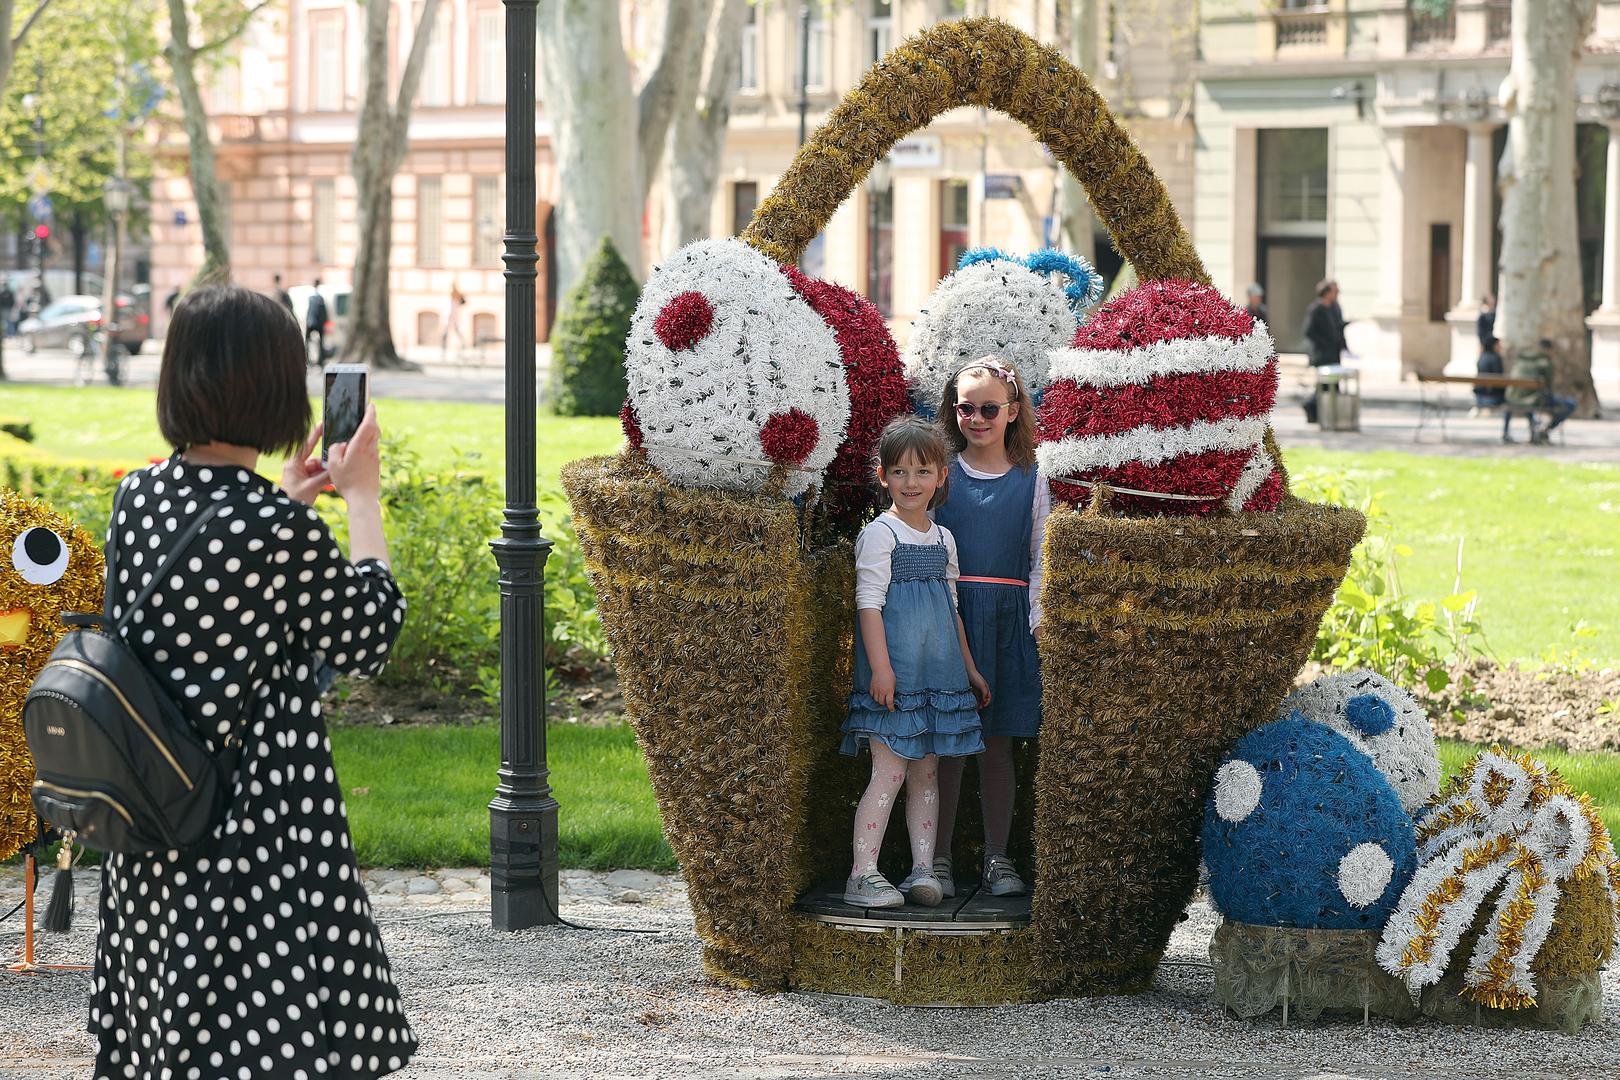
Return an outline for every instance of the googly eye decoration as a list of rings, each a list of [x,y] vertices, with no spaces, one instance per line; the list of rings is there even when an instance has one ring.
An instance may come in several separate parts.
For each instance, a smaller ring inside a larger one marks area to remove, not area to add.
[[[1047,351],[1069,346],[1083,313],[1102,296],[1102,277],[1081,258],[1048,248],[1021,261],[996,249],[986,248],[965,252],[958,269],[938,284],[917,318],[902,358],[917,410],[931,416],[938,406],[947,380],[966,363],[992,353],[1012,362],[1025,378],[1034,397],[1049,383]]]
[[[70,557],[69,548],[65,540],[55,532],[45,527],[36,526],[26,529],[17,535],[12,545],[11,558],[12,569],[25,581],[36,586],[53,585],[61,579],[68,569]]]
[[[850,397],[835,333],[795,290],[778,265],[738,239],[702,240],[683,248],[652,272],[640,297],[625,349],[629,397],[622,418],[630,445],[644,449],[653,465],[677,485],[745,491],[761,491],[778,465],[788,467],[785,495],[795,496],[818,484],[844,436],[850,418]]]
[[[1438,792],[1441,772],[1432,725],[1424,709],[1411,694],[1382,676],[1366,669],[1324,676],[1288,695],[1278,713],[1284,717],[1296,712],[1336,730],[1370,758],[1388,780],[1408,814],[1414,814]]]

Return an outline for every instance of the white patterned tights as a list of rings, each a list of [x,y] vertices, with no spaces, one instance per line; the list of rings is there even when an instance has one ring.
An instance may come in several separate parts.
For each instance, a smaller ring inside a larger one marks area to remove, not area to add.
[[[871,779],[856,811],[853,842],[854,857],[852,877],[875,868],[893,806],[902,787],[907,790],[906,817],[914,867],[930,868],[933,860],[938,808],[937,757],[933,755],[917,760],[908,760],[896,754],[875,737],[869,744],[873,765]]]

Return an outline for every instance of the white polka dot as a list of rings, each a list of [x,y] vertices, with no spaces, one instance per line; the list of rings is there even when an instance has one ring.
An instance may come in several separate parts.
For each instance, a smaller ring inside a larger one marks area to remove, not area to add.
[[[1226,762],[1218,771],[1215,778],[1214,799],[1217,814],[1223,819],[1230,822],[1242,821],[1258,806],[1263,787],[1261,776],[1253,765],[1243,759]]]
[[[1341,893],[1353,907],[1366,907],[1380,900],[1390,883],[1394,869],[1392,860],[1378,843],[1366,842],[1355,847],[1341,859],[1338,871],[1338,884]]]

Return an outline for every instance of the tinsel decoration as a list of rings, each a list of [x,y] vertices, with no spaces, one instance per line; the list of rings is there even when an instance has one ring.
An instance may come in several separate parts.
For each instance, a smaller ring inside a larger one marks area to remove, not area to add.
[[[628,440],[639,445],[663,474],[684,486],[760,491],[784,474],[783,493],[795,497],[818,485],[844,437],[851,413],[850,396],[836,333],[796,290],[776,264],[736,239],[698,241],[679,250],[649,275],[632,320],[625,356],[629,401],[622,416]],[[764,445],[766,427],[796,414],[795,437]]]
[[[104,602],[103,560],[99,544],[88,533],[40,502],[0,489],[0,861],[11,857],[38,837],[40,828],[30,798],[35,768],[22,730],[21,715],[26,693],[66,629],[61,620],[62,614],[100,613]]]
[[[1493,1009],[1528,1009],[1536,1006],[1535,960],[1554,930],[1561,896],[1580,881],[1601,882],[1606,900],[1598,913],[1603,928],[1584,974],[1596,971],[1608,959],[1616,922],[1615,900],[1620,871],[1609,835],[1589,797],[1570,788],[1557,773],[1531,757],[1494,748],[1477,757],[1448,783],[1423,814],[1418,831],[1419,869],[1386,926],[1378,954],[1379,963],[1417,990],[1436,983],[1458,964],[1463,964],[1462,989],[1472,1001]],[[1494,907],[1465,962],[1458,946],[1482,909],[1494,899]]]
[[[1207,514],[1219,511],[1270,511],[1283,497],[1282,480],[1264,443],[1279,380],[1275,349],[1266,327],[1209,286],[1188,282],[1146,282],[1098,308],[1075,334],[1072,347],[1052,353],[1051,378],[1038,413],[1038,458],[1057,499],[1085,506],[1099,482],[1127,490],[1115,492],[1119,509],[1150,514]],[[1173,496],[1158,499],[1138,492]]]
[[[882,501],[882,493],[874,478],[873,463],[878,438],[887,422],[909,409],[908,392],[899,354],[880,310],[870,300],[842,286],[806,276],[792,266],[782,267],[792,286],[835,332],[849,388],[851,408],[845,436],[823,478],[820,513],[852,535]]]
[[[986,250],[978,260],[964,259],[964,265],[943,279],[929,296],[915,320],[904,354],[905,371],[916,406],[928,416],[938,408],[946,382],[966,363],[993,354],[1013,364],[1026,378],[1031,394],[1039,394],[1047,383],[1048,353],[1070,341],[1079,322],[1062,287],[1055,281],[996,251]]]
[[[1439,792],[1440,766],[1432,724],[1423,708],[1409,692],[1373,671],[1358,670],[1323,676],[1289,694],[1278,713],[1281,718],[1296,712],[1315,722],[1328,725],[1369,756],[1391,784],[1407,814],[1415,814]]]
[[[1043,717],[1036,803],[1037,884],[1033,903],[1042,983],[1061,994],[1137,992],[1151,984],[1156,965],[1197,884],[1199,824],[1215,770],[1238,737],[1270,721],[1311,647],[1319,620],[1332,600],[1366,524],[1356,511],[1289,499],[1276,514],[1240,517],[1126,518],[1095,505],[1083,511],[1059,506],[1047,523],[1042,637]]]
[[[1244,735],[1218,772],[1203,822],[1203,857],[1208,867],[1210,895],[1217,910],[1229,920],[1250,925],[1339,930],[1376,930],[1381,928],[1416,867],[1413,826],[1391,787],[1370,758],[1333,729],[1296,715]]]

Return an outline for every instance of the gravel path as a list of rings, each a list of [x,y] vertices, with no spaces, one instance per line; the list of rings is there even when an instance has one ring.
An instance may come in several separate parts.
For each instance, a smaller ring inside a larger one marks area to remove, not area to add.
[[[656,933],[621,933],[555,928],[506,935],[488,929],[486,877],[474,870],[426,873],[380,871],[366,875],[408,1014],[424,1047],[417,1063],[398,1075],[409,1080],[711,1076],[763,1078],[855,1076],[900,1078],[979,1077],[1357,1077],[1514,1078],[1620,1076],[1620,974],[1605,973],[1606,1018],[1574,1038],[1545,1033],[1461,1030],[1428,1023],[1407,1027],[1326,1022],[1282,1031],[1275,1018],[1252,1022],[1224,1018],[1212,1001],[1206,949],[1216,918],[1201,900],[1179,929],[1154,991],[1133,999],[1076,1000],[985,1010],[906,1009],[869,1001],[796,994],[765,996],[721,990],[704,982],[684,889],[678,880],[639,872],[565,874],[563,913],[583,925],[634,927]],[[0,1078],[87,1078],[93,1045],[81,1029],[88,975],[22,977],[0,973]],[[93,950],[93,927],[84,914],[95,876],[81,873],[78,923],[68,938],[45,938],[46,960],[87,959]],[[0,914],[21,898],[20,872],[0,870]],[[0,923],[0,953],[21,947],[15,920]]]

